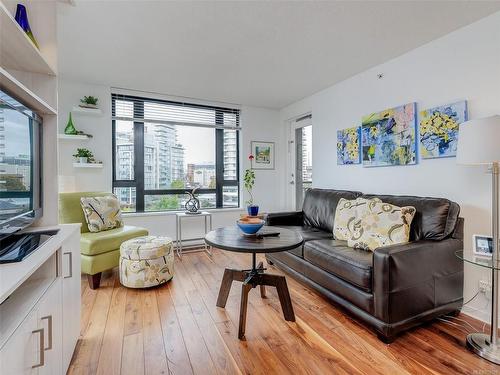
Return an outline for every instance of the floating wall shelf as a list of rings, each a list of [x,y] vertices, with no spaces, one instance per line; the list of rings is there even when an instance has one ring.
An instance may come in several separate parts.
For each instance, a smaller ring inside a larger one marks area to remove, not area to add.
[[[81,115],[98,116],[102,116],[103,113],[101,109],[97,108],[96,109],[90,108],[83,108],[78,106],[74,106],[72,110],[72,113]]]
[[[103,164],[95,163],[73,163],[73,166],[76,168],[103,168]]]
[[[92,137],[89,137],[85,135],[72,135],[62,134],[58,134],[58,138],[64,140],[88,140]]]
[[[3,3],[0,1],[0,35],[2,35],[2,43],[0,43],[0,54],[2,62],[2,67],[9,69],[13,69],[21,71],[44,74],[55,76],[55,71],[46,60],[14,19]]]
[[[0,66],[0,88],[4,89],[19,100],[36,111],[42,114],[47,114],[56,115],[57,111],[38,96],[31,91],[7,71]],[[0,2],[0,10],[2,5]],[[3,42],[3,35],[2,40]]]

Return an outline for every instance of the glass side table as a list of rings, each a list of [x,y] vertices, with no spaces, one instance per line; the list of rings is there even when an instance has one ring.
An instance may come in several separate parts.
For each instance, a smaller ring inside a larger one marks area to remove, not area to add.
[[[197,218],[204,217],[204,231],[205,235],[212,230],[212,214],[206,211],[202,211],[197,214],[189,214],[184,212],[180,212],[176,213],[176,240],[177,254],[181,259],[183,253],[193,252],[200,251],[206,251],[211,257],[210,247],[204,241],[201,250],[199,245],[190,245],[192,246],[183,245],[183,240],[184,242],[204,240],[204,237],[194,238],[182,238],[182,225],[183,219],[193,218]]]
[[[488,360],[497,364],[500,364],[500,342],[498,339],[498,327],[496,326],[497,319],[493,319],[496,312],[494,306],[498,305],[498,292],[494,280],[496,280],[495,273],[500,270],[500,261],[493,261],[492,257],[480,256],[473,254],[472,251],[456,251],[455,255],[467,263],[486,268],[491,270],[493,274],[492,281],[492,309],[490,330],[490,334],[478,333],[472,333],[467,336],[466,344],[469,349],[478,355]]]

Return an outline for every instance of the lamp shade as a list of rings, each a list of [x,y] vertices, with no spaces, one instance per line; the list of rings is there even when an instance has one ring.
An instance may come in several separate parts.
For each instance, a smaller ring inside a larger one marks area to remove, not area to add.
[[[500,116],[496,115],[490,117],[472,120],[462,123],[459,128],[459,132],[457,152],[457,164],[472,165],[490,164],[494,162],[500,162]]]

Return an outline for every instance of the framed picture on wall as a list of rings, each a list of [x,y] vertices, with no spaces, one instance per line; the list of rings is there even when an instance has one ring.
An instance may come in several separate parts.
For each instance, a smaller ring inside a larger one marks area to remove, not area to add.
[[[484,235],[473,234],[473,253],[476,255],[487,256],[491,257],[493,252],[493,240],[492,236]]]
[[[275,170],[275,143],[273,142],[255,141],[251,141],[251,153],[254,157],[252,164],[252,169]]]

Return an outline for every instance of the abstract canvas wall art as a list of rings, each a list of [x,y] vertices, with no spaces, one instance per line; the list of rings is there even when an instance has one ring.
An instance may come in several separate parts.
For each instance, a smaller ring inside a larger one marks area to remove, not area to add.
[[[456,154],[458,139],[459,125],[468,120],[467,105],[465,100],[450,104],[431,108],[420,112],[419,124],[420,140],[420,149],[422,158],[425,159],[447,157],[454,157]]]
[[[337,131],[337,165],[354,164],[360,164],[360,154],[359,150],[360,146],[361,131],[360,127],[355,127],[351,128],[343,129]]]
[[[361,130],[362,136],[362,158],[363,166],[369,167],[416,164],[417,160],[416,153],[416,107],[415,103],[409,103],[404,105],[368,115],[363,117]]]

